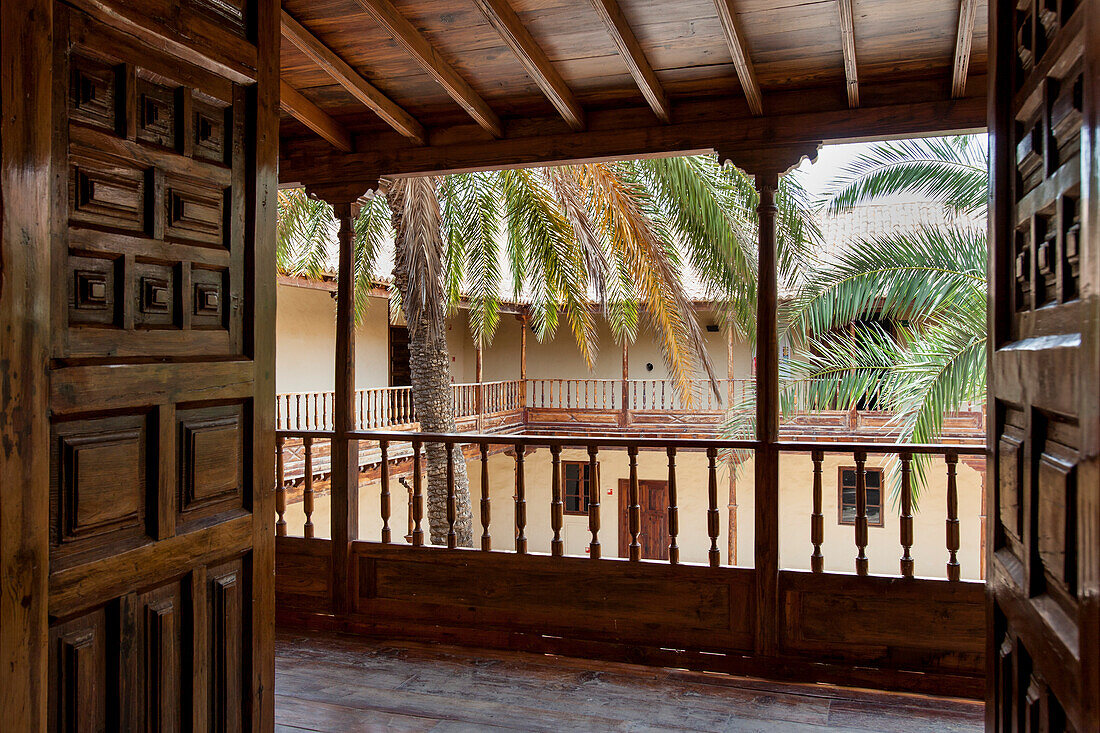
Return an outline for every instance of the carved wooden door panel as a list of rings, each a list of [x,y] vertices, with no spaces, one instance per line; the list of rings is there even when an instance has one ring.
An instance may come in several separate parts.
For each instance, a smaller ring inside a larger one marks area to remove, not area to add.
[[[988,483],[989,535],[988,729],[997,731],[1100,730],[1100,475],[1098,471],[1100,384],[1098,298],[1100,254],[1097,226],[1097,57],[1100,53],[1096,2],[1065,0],[999,0],[991,4],[991,144],[995,206],[991,211],[990,306],[991,346],[989,415],[992,481]]]
[[[277,4],[192,0],[182,3],[118,3],[88,5],[97,18],[57,3],[54,18],[53,204],[51,274],[50,391],[49,726],[55,730],[238,730],[272,726],[273,544],[273,340],[275,115],[278,41]]]

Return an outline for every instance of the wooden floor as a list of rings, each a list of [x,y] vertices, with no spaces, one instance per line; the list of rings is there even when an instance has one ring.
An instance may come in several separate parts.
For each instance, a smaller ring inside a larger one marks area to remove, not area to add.
[[[327,634],[279,632],[276,650],[276,730],[286,733],[301,731],[714,731],[860,731],[920,733],[982,730],[983,704],[970,701],[884,693],[814,685],[776,684],[753,679],[532,654],[478,650],[436,645],[387,642]]]

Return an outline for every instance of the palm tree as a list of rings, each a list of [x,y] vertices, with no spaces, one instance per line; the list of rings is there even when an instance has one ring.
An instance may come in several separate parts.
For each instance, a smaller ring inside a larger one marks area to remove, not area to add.
[[[409,329],[413,400],[423,430],[431,432],[454,432],[455,422],[450,394],[444,318],[466,297],[472,336],[483,346],[492,342],[504,296],[526,299],[535,337],[548,340],[564,320],[588,366],[596,362],[596,318],[601,312],[617,340],[634,341],[643,323],[653,335],[676,383],[683,391],[700,368],[715,379],[684,281],[691,277],[703,287],[705,299],[717,304],[726,325],[745,337],[754,335],[756,191],[744,173],[720,166],[714,155],[474,173],[434,178],[406,178],[389,181],[386,193],[364,203],[356,225],[356,282],[364,293],[384,241],[391,237],[395,246],[394,282]],[[317,277],[328,261],[334,226],[329,206],[308,200],[300,191],[281,191],[278,245],[280,272]],[[807,206],[802,190],[786,181],[778,192],[780,255],[786,263],[801,259],[815,233],[803,215]],[[446,541],[446,454],[441,446],[429,446],[426,455],[429,521],[433,543]],[[472,516],[464,461],[457,452],[454,462],[460,545],[472,544]]]
[[[781,333],[790,340],[798,356],[786,364],[780,377],[781,409],[786,415],[806,406],[849,409],[872,403],[897,414],[902,442],[931,442],[941,434],[946,415],[984,397],[986,368],[986,232],[972,222],[986,213],[988,161],[983,139],[973,136],[884,142],[873,146],[842,170],[821,204],[828,213],[839,213],[861,203],[906,193],[917,194],[944,206],[947,213],[960,216],[965,221],[861,238],[837,252],[814,260],[791,300],[780,309]],[[751,411],[742,407],[732,412],[727,429],[734,436],[752,432]],[[922,464],[914,465],[919,479]]]

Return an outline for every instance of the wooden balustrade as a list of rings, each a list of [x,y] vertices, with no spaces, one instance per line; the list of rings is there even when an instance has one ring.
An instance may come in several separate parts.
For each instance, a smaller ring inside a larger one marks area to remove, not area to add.
[[[513,515],[514,549],[519,555],[530,552],[527,505],[531,486],[538,485],[549,502],[549,553],[556,558],[566,555],[565,532],[566,497],[563,450],[569,448],[587,451],[588,487],[578,496],[582,506],[573,508],[587,515],[588,553],[592,559],[601,559],[601,521],[599,459],[601,451],[625,449],[627,460],[625,487],[625,557],[631,561],[643,560],[642,494],[638,460],[641,452],[659,450],[667,456],[667,493],[668,563],[681,563],[682,545],[679,471],[683,456],[705,455],[706,485],[706,561],[715,568],[722,564],[719,488],[719,451],[756,449],[756,442],[698,438],[670,438],[456,434],[451,435],[355,430],[345,437],[378,452],[373,464],[380,483],[381,543],[393,544],[391,482],[394,464],[411,461],[412,484],[402,481],[409,488],[408,541],[414,546],[423,545],[424,468],[422,447],[427,442],[447,445],[446,545],[458,547],[455,465],[465,444],[474,448],[467,461],[480,466],[480,550],[492,551],[492,498],[490,492],[490,456],[505,451],[514,457],[515,478]],[[960,580],[960,531],[957,466],[960,455],[983,455],[984,447],[850,443],[779,442],[780,452],[809,454],[812,466],[810,509],[810,571],[825,572],[823,493],[823,464],[827,455],[847,455],[855,466],[854,504],[850,512],[855,552],[853,571],[861,576],[870,574],[869,548],[868,457],[872,455],[895,459],[899,485],[898,508],[901,577],[914,577],[913,549],[914,495],[912,464],[915,456],[942,456],[946,467],[946,577],[952,581]],[[277,441],[276,531],[279,536],[287,536],[287,487],[299,481],[303,484],[304,537],[314,537],[315,478],[328,470],[315,462],[314,450],[317,440],[335,440],[335,433],[323,431],[279,431]],[[526,458],[530,452],[548,447],[550,456],[548,476],[531,477]],[[887,512],[887,487],[880,484],[876,512]]]
[[[831,454],[851,455],[855,468],[854,513],[853,529],[856,550],[854,568],[857,575],[869,575],[869,559],[866,553],[868,545],[867,461],[869,454],[895,458],[898,481],[898,512],[901,553],[899,572],[902,577],[914,577],[915,560],[912,554],[914,543],[914,495],[912,463],[916,454],[927,458],[942,456],[946,475],[946,548],[948,555],[944,576],[950,581],[959,581],[962,576],[957,554],[962,546],[958,505],[957,464],[961,455],[985,455],[984,446],[830,443],[827,450]],[[824,572],[824,557],[821,549],[824,539],[822,508],[822,463],[826,453],[820,442],[778,442],[779,450],[787,452],[810,452],[813,465],[811,528],[811,571],[818,574]],[[878,487],[880,499],[879,512],[886,512],[888,508],[886,497],[888,489],[884,483]]]

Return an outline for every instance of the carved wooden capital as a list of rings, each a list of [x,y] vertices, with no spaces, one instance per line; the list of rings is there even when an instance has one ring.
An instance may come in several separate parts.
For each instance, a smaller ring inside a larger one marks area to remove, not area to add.
[[[304,186],[307,196],[313,199],[323,201],[334,206],[356,202],[363,198],[372,196],[380,191],[380,185],[379,178],[367,176],[350,182],[333,183],[329,182],[321,183],[305,183]]]

